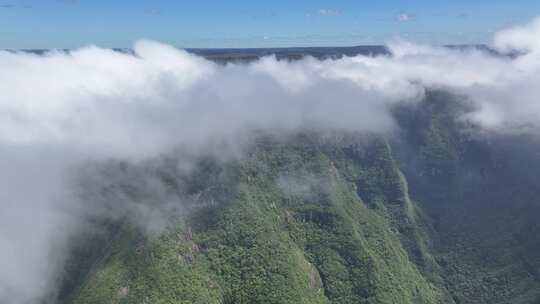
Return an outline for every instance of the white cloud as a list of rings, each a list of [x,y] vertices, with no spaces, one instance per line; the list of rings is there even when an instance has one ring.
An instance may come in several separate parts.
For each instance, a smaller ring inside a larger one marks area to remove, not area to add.
[[[340,14],[340,11],[333,9],[319,9],[318,12],[319,15],[324,16],[336,16]]]
[[[396,18],[397,21],[400,22],[407,22],[414,21],[416,19],[416,15],[411,13],[400,13]]]
[[[504,30],[495,34],[495,46],[501,51],[506,52],[514,50],[528,52],[533,52],[535,57],[540,51],[540,39],[538,39],[540,34],[540,17],[525,26],[520,26]]]

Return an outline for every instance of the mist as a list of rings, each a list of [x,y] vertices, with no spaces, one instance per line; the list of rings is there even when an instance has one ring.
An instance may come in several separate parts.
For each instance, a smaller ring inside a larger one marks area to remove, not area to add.
[[[316,131],[330,130],[390,134],[397,129],[391,110],[394,105],[421,101],[427,89],[443,89],[465,96],[475,109],[464,118],[487,130],[536,132],[540,120],[540,17],[528,24],[495,33],[492,47],[499,53],[478,49],[454,49],[415,44],[405,41],[392,41],[388,45],[391,55],[347,57],[323,61],[310,58],[292,62],[280,61],[271,56],[252,63],[220,65],[159,42],[141,41],[135,43],[131,54],[90,46],[68,52],[52,51],[39,55],[21,52],[0,51],[0,182],[2,186],[0,222],[0,303],[26,304],[55,298],[70,237],[75,236],[88,214],[119,219],[132,206],[149,215],[140,225],[152,231],[159,231],[164,225],[160,221],[161,212],[152,209],[155,204],[129,204],[125,198],[114,200],[118,208],[112,208],[109,200],[96,193],[93,201],[81,198],[74,185],[82,173],[86,174],[82,180],[105,184],[98,172],[80,169],[113,160],[139,164],[166,154],[182,152],[179,164],[188,171],[197,155],[208,155],[224,160],[240,158],[254,131],[285,135],[305,130]],[[164,213],[182,213],[182,201],[168,196],[150,177],[140,181],[136,175],[117,175],[145,188],[166,206]]]

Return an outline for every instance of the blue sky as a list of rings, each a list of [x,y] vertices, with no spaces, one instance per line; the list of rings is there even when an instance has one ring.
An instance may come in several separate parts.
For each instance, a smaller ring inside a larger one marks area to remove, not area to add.
[[[483,0],[446,0],[413,0],[407,1],[385,0],[298,1],[294,0],[254,1],[231,1],[133,0],[129,1],[113,0],[0,0],[0,48],[70,48],[91,44],[107,47],[130,47],[133,41],[141,38],[158,40],[180,47],[244,47],[299,46],[336,46],[370,44],[381,44],[390,39],[397,37],[430,44],[488,43],[493,32],[505,27],[526,22],[540,14],[540,0],[491,1]]]

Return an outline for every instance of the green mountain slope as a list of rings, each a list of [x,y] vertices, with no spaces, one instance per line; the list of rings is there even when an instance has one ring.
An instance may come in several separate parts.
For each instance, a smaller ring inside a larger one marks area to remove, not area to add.
[[[76,303],[211,303],[445,303],[445,292],[436,280],[435,263],[429,252],[429,244],[417,206],[408,197],[406,183],[392,158],[389,146],[383,140],[373,139],[361,144],[342,144],[347,141],[319,143],[320,137],[300,136],[283,143],[268,141],[258,144],[247,158],[231,167],[214,169],[215,174],[223,174],[223,170],[230,170],[229,177],[236,181],[230,186],[234,191],[227,200],[218,205],[201,209],[177,222],[174,227],[158,236],[146,237],[127,220],[116,234],[103,260],[96,264],[82,285],[74,291],[69,302]],[[200,185],[200,191],[214,185]]]
[[[324,135],[305,133],[278,140],[270,136],[260,136],[241,159],[224,162],[203,158],[188,176],[174,165],[174,158],[157,161],[151,170],[170,196],[186,205],[185,212],[170,219],[166,229],[151,234],[141,228],[137,212],[112,223],[104,223],[106,233],[83,239],[74,252],[68,278],[61,295],[65,303],[460,303],[540,303],[540,238],[539,203],[540,157],[537,153],[540,141],[529,136],[492,134],[479,136],[476,128],[460,120],[469,108],[455,97],[441,92],[430,92],[424,102],[395,110],[401,133],[388,138],[337,132]],[[125,193],[134,200],[150,196],[136,185],[116,179],[107,187]],[[110,170],[128,171],[133,176],[148,174],[148,168],[122,164]]]

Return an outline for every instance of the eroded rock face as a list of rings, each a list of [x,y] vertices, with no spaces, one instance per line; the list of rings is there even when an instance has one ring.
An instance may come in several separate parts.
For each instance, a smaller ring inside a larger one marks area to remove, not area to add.
[[[118,296],[121,298],[124,298],[128,296],[129,292],[129,287],[125,286],[123,287],[121,287],[118,292]]]

